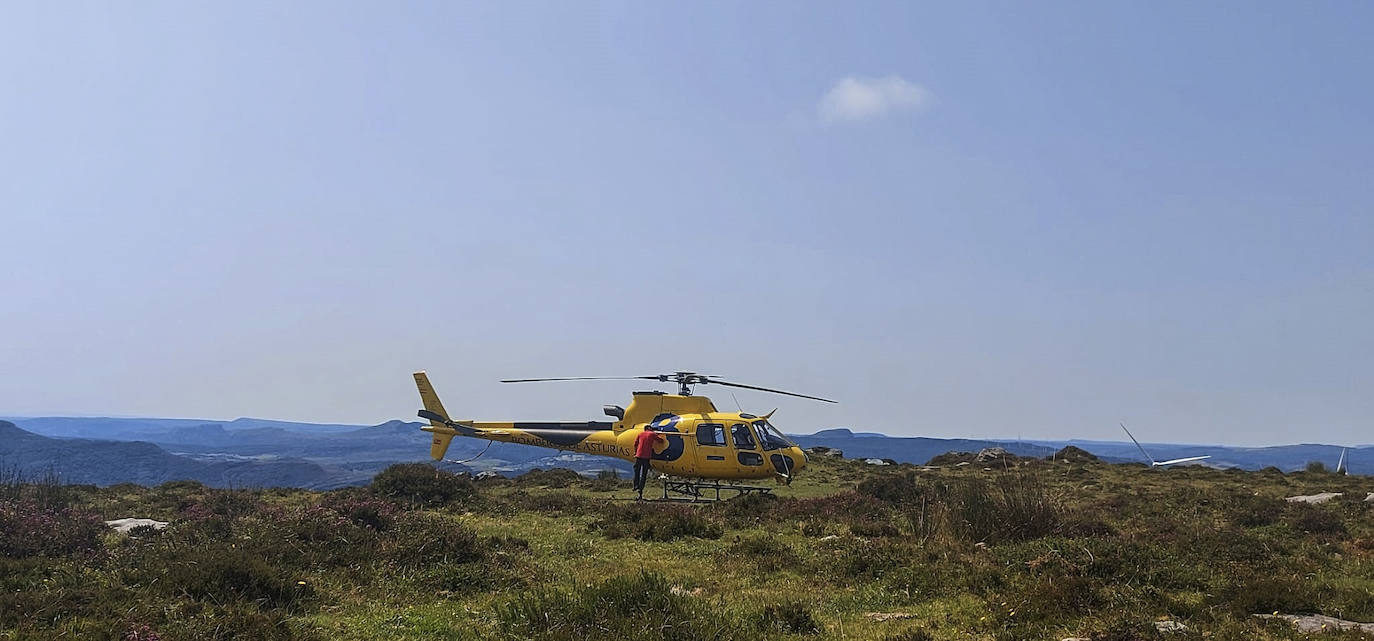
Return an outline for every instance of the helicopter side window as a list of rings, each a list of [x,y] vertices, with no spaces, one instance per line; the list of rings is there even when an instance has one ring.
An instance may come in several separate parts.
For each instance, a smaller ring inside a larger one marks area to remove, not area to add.
[[[740,423],[736,423],[731,426],[731,434],[734,444],[737,449],[745,449],[750,450],[755,449],[754,438],[748,424]]]
[[[724,425],[718,424],[699,424],[696,431],[698,443],[701,445],[712,446],[726,446]]]

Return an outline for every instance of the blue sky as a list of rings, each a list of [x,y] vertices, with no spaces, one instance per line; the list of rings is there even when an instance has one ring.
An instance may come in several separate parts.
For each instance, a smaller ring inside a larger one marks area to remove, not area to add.
[[[269,418],[367,423],[412,416],[417,403],[408,373],[426,368],[453,413],[480,418],[590,418],[631,391],[620,383],[499,386],[502,377],[641,374],[685,368],[841,400],[837,407],[740,392],[746,410],[780,407],[777,423],[799,433],[837,425],[904,435],[1117,438],[1121,419],[1152,440],[1237,443],[1374,442],[1374,186],[1373,49],[1374,9],[1358,3],[692,3],[409,4],[10,3],[0,9],[0,331],[0,412]]]

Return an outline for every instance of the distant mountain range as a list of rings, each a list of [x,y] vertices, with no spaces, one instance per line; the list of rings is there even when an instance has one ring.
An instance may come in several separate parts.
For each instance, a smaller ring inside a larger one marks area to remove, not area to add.
[[[299,423],[247,418],[225,421],[194,419],[45,417],[0,419],[0,467],[16,467],[32,475],[52,469],[69,482],[105,485],[123,482],[151,484],[187,478],[222,487],[290,486],[322,489],[363,483],[392,463],[428,461],[429,435],[419,430],[421,423],[394,421],[374,426]],[[824,446],[842,450],[847,458],[888,458],[899,462],[922,463],[941,453],[1001,447],[1017,455],[1042,457],[1071,444],[1114,462],[1143,461],[1134,444],[1098,441],[1014,441],[896,437],[837,428],[793,437],[802,447]],[[628,474],[629,465],[616,460],[529,446],[456,438],[450,450],[448,468],[516,474],[535,468],[564,467],[588,474],[609,468]],[[1313,460],[1334,468],[1342,447],[1310,444],[1253,448],[1195,445],[1145,444],[1156,460],[1211,454],[1206,463],[1218,467],[1301,469]],[[1352,474],[1374,474],[1374,445],[1348,449],[1347,462]]]
[[[1145,458],[1134,443],[1084,440],[1052,441],[1048,440],[1004,441],[910,437],[889,437],[867,433],[856,433],[844,428],[834,428],[807,435],[792,436],[803,447],[821,445],[842,450],[846,457],[892,459],[901,462],[924,462],[936,455],[950,451],[976,452],[985,447],[1001,447],[1014,454],[1042,457],[1071,444],[1110,462],[1145,462]],[[1259,469],[1272,466],[1288,472],[1302,469],[1310,462],[1317,461],[1334,470],[1343,449],[1347,449],[1346,464],[1351,474],[1374,474],[1374,446],[1349,447],[1317,444],[1302,444],[1262,447],[1235,447],[1219,445],[1144,443],[1146,449],[1156,461],[1207,455],[1212,457],[1202,462],[1209,466],[1223,468]]]
[[[218,487],[255,487],[284,486],[322,488],[365,482],[371,476],[363,474],[349,475],[312,461],[296,458],[276,458],[269,460],[230,459],[204,460],[175,455],[152,443],[137,441],[98,440],[79,438],[52,438],[26,431],[7,421],[0,421],[0,467],[18,470],[30,479],[53,471],[66,483],[106,485],[126,482],[152,485],[174,480],[194,480]]]
[[[430,435],[419,430],[421,423],[394,421],[374,426],[306,424],[247,418],[221,422],[189,419],[95,418],[47,417],[39,418],[11,418],[0,423],[0,467],[18,467],[32,475],[53,469],[69,482],[105,485],[122,482],[153,484],[176,479],[195,479],[214,486],[288,486],[321,489],[367,483],[377,472],[394,463],[428,461]],[[448,452],[449,459],[465,463],[443,463],[446,469],[496,472],[512,476],[536,468],[565,467],[589,474],[612,468],[628,476],[630,465],[616,460],[535,447],[457,438]]]

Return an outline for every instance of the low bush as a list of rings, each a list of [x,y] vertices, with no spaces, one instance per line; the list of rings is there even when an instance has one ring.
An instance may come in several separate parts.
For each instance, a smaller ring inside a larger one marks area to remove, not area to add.
[[[35,556],[86,555],[100,549],[100,537],[107,529],[102,519],[92,512],[68,507],[58,507],[25,500],[19,501],[0,501],[0,556],[20,558]]]
[[[781,500],[770,511],[770,519],[784,521],[793,520],[802,522],[802,531],[808,535],[819,535],[825,533],[832,526],[841,527],[858,536],[892,536],[899,533],[894,523],[896,514],[889,505],[873,497],[850,491],[817,498]]]
[[[736,496],[712,505],[711,509],[732,527],[743,528],[754,526],[773,519],[775,510],[783,501],[773,494],[752,493]]]
[[[184,549],[163,564],[166,573],[149,577],[168,591],[194,599],[219,605],[237,602],[253,603],[263,607],[295,611],[312,601],[315,595],[313,587],[300,577],[289,575],[260,556],[242,549],[220,546]]]
[[[801,560],[793,548],[775,537],[761,536],[756,535],[739,539],[729,547],[726,557],[731,564],[741,560],[748,563],[758,570],[764,572],[774,572],[801,565]]]
[[[1247,572],[1233,578],[1215,597],[1217,604],[1230,610],[1236,616],[1247,617],[1253,614],[1274,612],[1291,613],[1311,613],[1320,611],[1321,603],[1320,596],[1312,583],[1300,576],[1289,574]]]
[[[350,493],[330,493],[321,504],[321,506],[346,519],[352,524],[368,528],[377,532],[385,532],[394,525],[399,508],[395,503],[369,496]]]
[[[231,603],[219,605],[206,605],[186,613],[160,627],[153,637],[140,637],[139,641],[321,641],[331,637],[313,629],[308,623],[281,611],[265,611],[250,604]]]
[[[396,527],[397,535],[389,537],[381,543],[380,557],[397,568],[414,569],[430,565],[464,563],[476,561],[483,557],[483,548],[476,534],[472,529],[450,517],[439,514],[419,512],[409,512],[399,518]]]
[[[418,506],[437,507],[468,500],[476,496],[476,489],[470,478],[439,469],[424,463],[390,465],[372,479],[371,489],[380,496]]]
[[[590,527],[610,538],[623,538],[630,537],[645,541],[669,541],[687,537],[710,539],[720,538],[722,531],[721,526],[708,520],[700,513],[691,507],[679,505],[662,505],[643,503],[611,504],[602,517]]]
[[[517,490],[504,497],[504,501],[513,509],[517,511],[529,511],[555,515],[577,513],[584,509],[591,499],[585,499],[569,491],[551,491],[527,492],[523,490]]]
[[[338,510],[320,505],[296,508],[267,508],[258,518],[244,519],[236,525],[236,539],[242,539],[236,546],[252,550],[279,566],[309,570],[327,567],[357,567],[371,560],[381,534],[366,522],[377,516],[372,510],[362,510],[362,523],[356,522]]]
[[[883,637],[883,641],[934,641],[934,637],[927,631],[923,628],[910,628],[910,629]]]
[[[767,604],[751,617],[753,629],[763,633],[765,637],[771,633],[810,635],[821,633],[821,627],[807,605],[794,601],[780,604]]]
[[[1234,498],[1225,508],[1225,515],[1233,523],[1239,526],[1252,528],[1271,525],[1279,521],[1287,504],[1279,498],[1253,495],[1245,495]]]
[[[924,497],[917,475],[913,472],[908,472],[904,474],[881,474],[862,480],[856,487],[857,493],[896,505],[903,505],[918,501]]]
[[[584,480],[578,473],[570,469],[562,468],[551,468],[547,470],[536,468],[514,478],[516,486],[530,487],[567,488]]]
[[[839,538],[830,542],[831,554],[821,556],[823,572],[844,582],[850,582],[856,579],[867,580],[883,578],[901,569],[913,566],[916,552],[909,544],[889,540],[869,541],[853,538]]]
[[[1300,503],[1291,505],[1284,519],[1291,527],[1298,531],[1310,534],[1335,537],[1345,535],[1347,531],[1346,525],[1338,514],[1332,510],[1319,506]]]
[[[574,590],[536,590],[522,593],[494,607],[495,618],[502,633],[512,638],[552,641],[595,639],[615,639],[629,641],[661,641],[691,639],[712,639],[722,641],[759,638],[759,632],[748,629],[738,617],[710,602],[677,596],[668,580],[658,574],[643,572],[637,575],[611,578],[601,583]]]

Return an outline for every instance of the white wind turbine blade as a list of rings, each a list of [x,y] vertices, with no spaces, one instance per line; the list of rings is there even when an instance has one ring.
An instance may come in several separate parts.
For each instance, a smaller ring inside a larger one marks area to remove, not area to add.
[[[1199,456],[1182,458],[1152,463],[1153,466],[1164,466],[1187,462],[1196,461],[1210,458],[1209,454],[1204,456]]]

